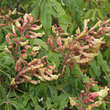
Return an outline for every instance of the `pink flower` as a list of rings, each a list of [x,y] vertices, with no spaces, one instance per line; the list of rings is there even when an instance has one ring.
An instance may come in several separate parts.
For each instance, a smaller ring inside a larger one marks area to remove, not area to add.
[[[95,101],[89,98],[85,98],[83,101],[85,105],[86,104],[90,102],[94,102]]]
[[[89,93],[88,96],[92,99],[94,99],[98,97],[100,95],[96,92],[91,92],[93,93]]]

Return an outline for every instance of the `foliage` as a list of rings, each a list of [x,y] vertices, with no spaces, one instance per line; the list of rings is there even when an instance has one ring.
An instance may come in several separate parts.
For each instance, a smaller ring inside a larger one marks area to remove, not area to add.
[[[8,0],[0,0],[0,44],[1,42],[0,49],[0,110],[110,110],[110,99],[109,95],[110,81],[110,53],[109,45],[110,39],[110,13],[109,15],[110,10],[109,6],[110,4],[110,0],[29,0]]]

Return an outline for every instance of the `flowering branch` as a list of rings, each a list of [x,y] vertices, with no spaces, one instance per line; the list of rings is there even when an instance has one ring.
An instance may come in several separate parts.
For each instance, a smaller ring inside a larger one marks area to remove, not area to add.
[[[37,84],[41,82],[39,81],[45,81],[45,80],[49,81],[58,79],[58,78],[59,75],[52,74],[56,72],[55,65],[48,64],[48,62],[46,60],[47,56],[43,56],[43,57],[39,59],[37,58],[37,54],[40,49],[40,47],[38,46],[34,46],[34,47],[30,44],[30,40],[32,39],[36,39],[36,38],[41,37],[46,33],[42,32],[39,32],[41,33],[35,32],[42,28],[42,25],[38,26],[40,25],[36,24],[40,22],[38,20],[34,22],[34,17],[29,14],[25,14],[23,18],[24,19],[19,18],[16,20],[14,22],[11,26],[12,26],[12,32],[7,34],[6,37],[6,39],[8,43],[8,47],[5,48],[5,51],[8,52],[11,57],[13,57],[13,58],[15,62],[15,74],[16,74],[14,78],[11,82],[11,85],[17,85],[21,83],[28,82],[32,83],[33,84]],[[29,62],[28,57],[31,57],[31,59]],[[31,50],[30,54],[28,54],[28,51]],[[33,80],[34,77],[37,80]]]

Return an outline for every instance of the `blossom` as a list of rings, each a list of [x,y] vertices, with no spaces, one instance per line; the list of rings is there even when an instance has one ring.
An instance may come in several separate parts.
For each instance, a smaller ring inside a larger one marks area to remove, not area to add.
[[[92,92],[87,95],[92,99],[94,99],[98,97],[100,95],[96,92]]]
[[[101,90],[98,92],[97,93],[100,97],[104,98],[105,97],[108,95],[109,88],[107,87],[105,87],[105,88]]]

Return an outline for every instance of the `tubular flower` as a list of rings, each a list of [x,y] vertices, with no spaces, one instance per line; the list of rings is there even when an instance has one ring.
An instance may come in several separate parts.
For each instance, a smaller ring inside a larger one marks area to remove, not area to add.
[[[32,80],[31,76],[33,76],[43,81],[48,80],[49,81],[53,80],[57,80],[59,76],[60,75],[52,75],[52,74],[55,70],[56,69],[52,66],[48,66],[48,64],[46,67],[47,62],[45,62],[45,59],[35,59],[28,63],[29,62],[25,62],[22,58],[21,61],[19,58],[19,60],[16,64],[16,71],[18,71],[18,73],[16,77],[15,78],[15,79],[18,83],[18,81],[23,79],[20,77],[24,77],[24,81],[25,80],[29,82],[31,82],[31,78]],[[24,68],[21,67],[22,62],[24,64]],[[34,81],[33,79],[32,83]],[[49,74],[48,72],[49,70]]]
[[[99,106],[103,103],[104,99],[108,94],[109,89],[110,88],[106,87],[105,88],[95,92],[90,92],[90,88],[94,86],[94,84],[97,84],[96,80],[95,82],[91,77],[87,83],[87,81],[83,81],[85,89],[86,90],[82,90],[78,98],[72,97],[74,98],[69,97],[69,101],[71,106],[75,106],[78,107],[78,110],[92,110],[94,108]],[[79,103],[79,105],[77,104],[76,106],[76,101],[75,101],[76,99]]]
[[[48,62],[46,60],[47,56],[44,56],[40,58],[37,58],[37,54],[41,47],[36,45],[31,45],[31,44],[30,40],[35,39],[38,37],[41,37],[46,33],[42,32],[34,32],[41,29],[42,27],[42,25],[38,25],[36,24],[40,21],[34,21],[33,16],[32,16],[29,14],[25,14],[23,18],[19,18],[12,23],[12,32],[7,34],[6,39],[8,43],[8,45],[6,49],[5,47],[5,52],[7,52],[14,58],[15,62],[15,74],[14,80],[11,81],[11,85],[17,85],[21,83],[28,82],[33,84],[37,84],[41,82],[39,81],[46,81],[57,80],[59,76],[59,74],[54,74],[56,73],[56,69],[54,65],[52,64],[48,64]],[[36,79],[34,80],[33,81],[33,76]],[[31,58],[29,61],[28,58],[31,57]],[[19,31],[19,35],[17,34]]]
[[[64,32],[61,28],[56,26],[57,25],[52,26],[52,30],[54,34],[55,37],[53,38],[50,36],[49,36],[47,45],[51,45],[50,46],[53,52],[54,51],[61,52],[62,54],[66,59],[65,63],[71,64],[75,62],[79,64],[83,64],[88,63],[96,56],[97,56],[100,49],[103,44],[105,44],[105,42],[103,36],[107,34],[110,30],[109,24],[110,20],[105,21],[101,21],[99,20],[94,26],[89,29],[88,26],[89,21],[88,19],[84,21],[84,27],[82,33],[79,27],[76,31],[76,34],[71,36],[72,37],[68,37],[69,35],[65,33]],[[68,38],[64,37],[62,38],[63,34],[64,35],[68,36],[66,37]],[[54,42],[51,41],[53,40]]]
[[[100,97],[104,98],[105,97],[108,95],[109,88],[107,87],[105,87],[105,88],[101,90],[98,92],[97,93]]]
[[[100,95],[96,92],[91,92],[93,93],[89,93],[88,96],[92,99],[94,99],[98,97]]]

